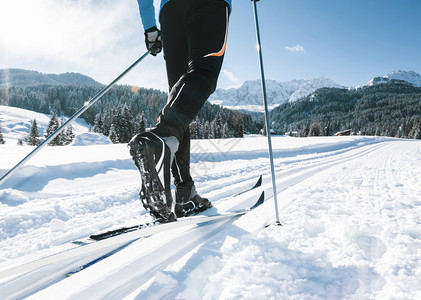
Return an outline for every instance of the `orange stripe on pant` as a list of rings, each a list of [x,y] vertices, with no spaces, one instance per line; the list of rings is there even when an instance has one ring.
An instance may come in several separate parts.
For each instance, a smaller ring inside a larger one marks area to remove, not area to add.
[[[225,34],[224,43],[220,51],[214,53],[208,54],[202,57],[210,57],[214,56],[219,57],[224,55],[226,47],[228,31],[228,8],[227,6],[226,13],[226,30]]]

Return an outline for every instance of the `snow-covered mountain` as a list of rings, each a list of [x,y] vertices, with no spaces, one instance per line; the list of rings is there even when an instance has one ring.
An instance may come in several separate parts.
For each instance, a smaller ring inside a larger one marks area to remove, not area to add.
[[[343,87],[329,79],[321,77],[307,80],[303,79],[293,80],[286,82],[279,82],[272,80],[266,80],[266,86],[269,108],[272,109],[286,102],[293,102],[310,94],[320,88],[327,87]],[[244,82],[242,86],[238,88],[222,89],[217,89],[209,99],[211,103],[222,105],[225,107],[235,109],[242,109],[256,111],[263,111],[262,103],[262,89],[260,80],[252,80]],[[369,86],[386,82],[393,79],[406,81],[418,87],[421,87],[421,75],[413,71],[406,71],[398,70],[383,76],[377,76],[370,80],[367,84]]]
[[[326,87],[341,87],[331,80],[326,78],[314,78],[316,79],[303,80],[294,80],[286,82],[279,82],[272,80],[266,80],[266,87],[269,107],[273,108],[286,102],[292,102],[306,96],[319,88]],[[221,89],[217,89],[214,94],[210,97],[209,101],[215,104],[219,104],[229,108],[255,110],[259,111],[263,110],[262,105],[262,95],[261,80],[251,80],[245,82],[240,88],[232,88],[227,90]]]
[[[421,87],[421,75],[413,71],[405,71],[399,70],[397,71],[392,71],[392,72],[381,77],[379,76],[372,78],[367,84],[367,86],[371,86],[377,84],[385,83],[392,79],[399,80],[403,80],[408,82],[412,84],[417,87]]]

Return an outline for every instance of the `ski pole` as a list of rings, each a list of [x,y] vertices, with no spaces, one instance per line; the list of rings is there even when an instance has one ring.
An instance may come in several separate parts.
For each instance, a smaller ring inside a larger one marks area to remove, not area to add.
[[[254,18],[256,30],[256,34],[258,46],[259,61],[261,77],[262,85],[262,90],[264,106],[265,115],[265,119],[266,129],[268,141],[268,150],[269,154],[271,171],[272,181],[272,186],[274,198],[275,210],[276,221],[275,225],[281,225],[279,218],[277,197],[276,184],[274,165],[273,158],[273,154],[271,138],[271,132],[269,119],[268,106],[266,94],[265,76],[264,75],[263,60],[261,44],[257,8],[256,2],[260,0],[250,0],[253,2],[254,12]]]
[[[31,158],[47,144],[59,134],[65,127],[69,125],[78,117],[97,101],[110,89],[123,77],[133,68],[148,55],[152,51],[148,50],[147,52],[138,59],[124,71],[113,81],[99,92],[90,100],[84,103],[84,105],[54,132],[48,137],[39,145],[34,149],[25,157],[4,175],[0,179],[0,185],[2,184],[16,171]]]

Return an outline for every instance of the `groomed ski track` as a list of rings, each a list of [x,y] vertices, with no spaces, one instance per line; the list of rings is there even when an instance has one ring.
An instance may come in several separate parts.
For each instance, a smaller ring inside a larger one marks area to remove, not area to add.
[[[189,279],[196,266],[204,263],[206,255],[221,255],[214,249],[219,249],[228,236],[251,237],[263,230],[264,226],[274,222],[273,197],[265,141],[262,137],[250,137],[242,140],[216,141],[195,141],[192,147],[192,170],[200,193],[212,200],[219,212],[241,209],[251,204],[263,189],[266,195],[266,202],[260,207],[236,221],[231,220],[193,228],[185,228],[163,233],[136,241],[115,254],[67,278],[62,266],[55,266],[39,272],[48,274],[51,280],[28,285],[27,281],[32,275],[24,275],[11,282],[0,282],[0,290],[10,294],[11,298],[27,296],[31,299],[54,299],[57,295],[66,299],[140,299],[144,297],[173,298],[184,290],[183,282]],[[149,221],[149,216],[142,208],[137,196],[139,180],[137,172],[133,166],[124,145],[92,146],[97,155],[90,153],[81,147],[65,147],[64,151],[73,157],[59,162],[48,160],[48,156],[64,149],[47,148],[33,164],[22,168],[15,179],[8,182],[11,194],[22,201],[8,206],[6,211],[1,212],[2,232],[1,250],[3,258],[9,256],[11,262],[17,264],[44,256],[69,247],[68,242],[94,232]],[[399,172],[409,172],[415,162],[407,158],[421,152],[420,142],[374,137],[361,137],[296,139],[284,137],[274,137],[274,150],[276,178],[281,220],[285,227],[306,210],[311,210],[313,206],[322,207],[339,198],[349,201],[358,200],[358,193],[346,195],[350,182],[360,187],[370,186],[372,195],[361,207],[386,220],[390,217],[382,211],[389,206],[393,207],[393,201],[406,193],[420,196],[416,183],[412,191],[401,191]],[[232,200],[230,196],[252,185],[260,174],[264,174],[262,188]],[[17,243],[25,246],[20,254],[3,254],[13,248]],[[335,186],[320,188],[325,196],[317,198],[317,184],[327,184]],[[402,219],[393,217],[390,227],[398,226]],[[12,263],[1,261],[0,268],[5,268]],[[361,178],[354,178],[357,169],[361,169]],[[39,181],[27,174],[40,174]],[[177,274],[175,281],[167,272]],[[315,231],[324,230],[315,224]],[[405,218],[403,210],[398,217]],[[255,140],[250,148],[249,143],[251,139]],[[324,198],[327,203],[319,203]],[[43,159],[50,162],[45,165]],[[378,252],[378,259],[383,259]]]

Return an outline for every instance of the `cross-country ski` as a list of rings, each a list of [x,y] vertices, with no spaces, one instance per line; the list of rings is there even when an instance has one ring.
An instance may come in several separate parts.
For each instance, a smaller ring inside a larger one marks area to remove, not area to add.
[[[207,216],[188,217],[175,222],[160,224],[148,224],[150,225],[132,227],[90,236],[85,242],[81,241],[74,241],[74,245],[80,245],[71,249],[37,260],[6,270],[0,272],[0,280],[9,277],[41,268],[45,266],[82,256],[87,256],[94,252],[97,252],[103,249],[111,248],[110,253],[133,241],[143,237],[174,229],[191,225],[198,225],[210,222],[222,221],[236,218],[261,205],[264,201],[264,195],[263,191],[254,205],[248,209],[222,214]],[[103,256],[102,253],[99,257]]]
[[[141,230],[159,225],[164,225],[164,227],[171,227],[171,225],[167,225],[161,224],[157,221],[133,226],[115,229],[101,233],[89,235],[89,239],[94,240],[101,240],[118,235],[137,230]],[[247,212],[247,210],[240,210],[242,211],[232,212],[226,213],[224,214],[205,216],[201,218],[186,218],[179,220],[179,223],[188,224],[192,223],[197,224],[204,222],[218,220],[222,219],[229,218],[240,215]],[[253,190],[261,186],[262,180],[262,176],[260,176],[258,180],[254,186],[233,196],[235,197]],[[257,201],[250,209],[250,210],[255,208],[263,203],[264,199],[264,193],[262,192],[261,196]]]

